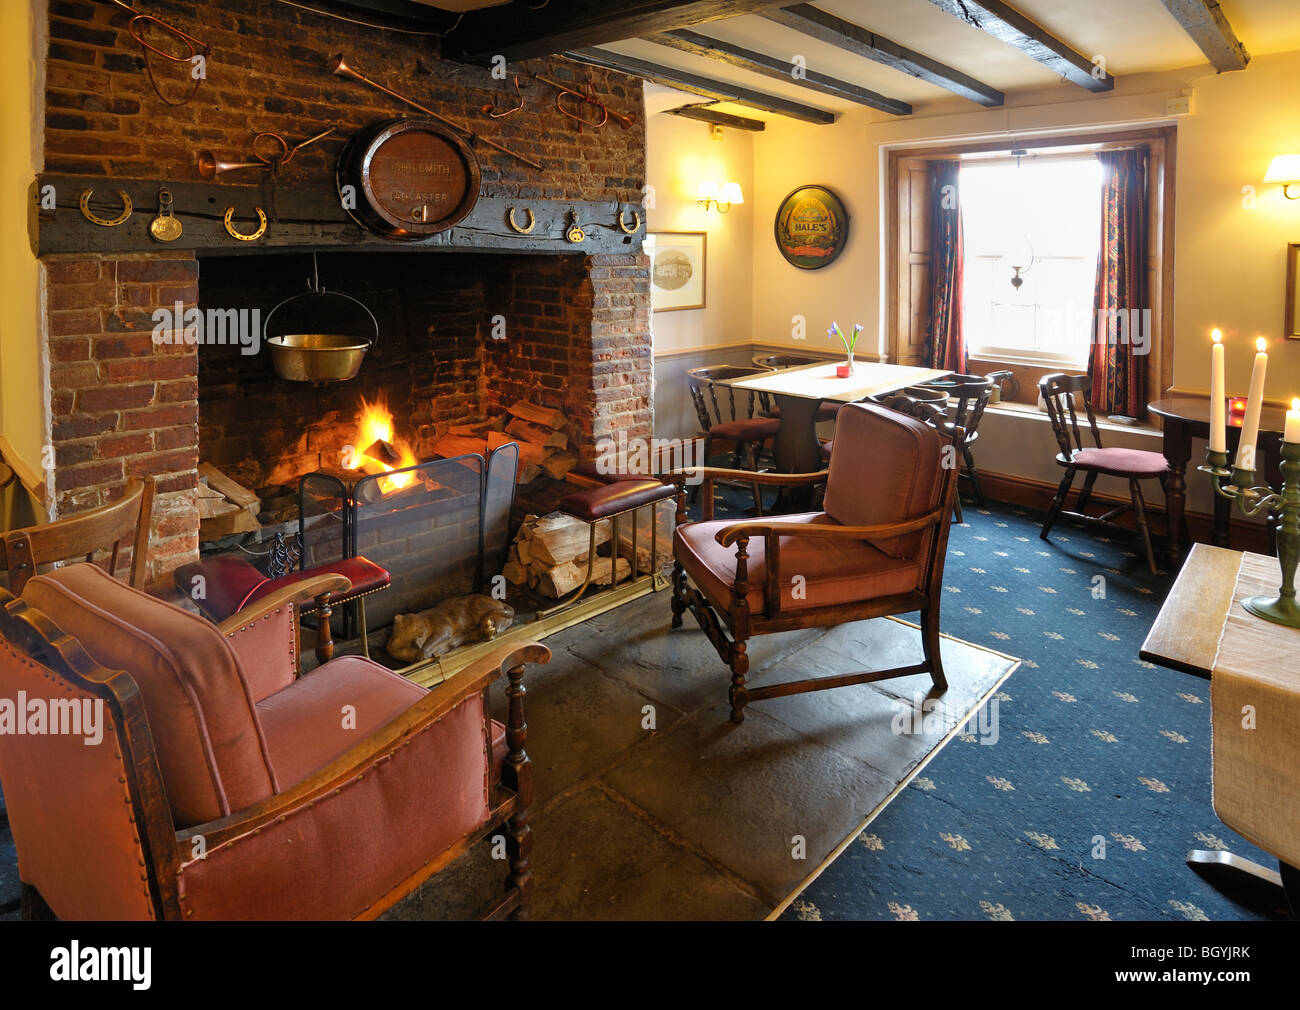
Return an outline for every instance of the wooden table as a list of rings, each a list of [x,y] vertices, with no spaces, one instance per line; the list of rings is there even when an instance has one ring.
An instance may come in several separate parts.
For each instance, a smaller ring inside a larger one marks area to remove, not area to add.
[[[1168,562],[1171,570],[1176,570],[1181,560],[1186,494],[1186,474],[1194,437],[1209,439],[1210,406],[1208,397],[1177,396],[1160,399],[1148,404],[1149,411],[1163,419],[1163,452],[1171,471],[1166,494],[1166,507],[1168,522]],[[1265,405],[1261,413],[1259,446],[1264,464],[1263,478],[1276,486],[1280,484],[1280,437],[1286,419],[1283,408]],[[1228,547],[1231,502],[1216,495],[1212,540],[1216,546]],[[1243,416],[1228,414],[1227,442],[1230,459],[1235,457]]]
[[[847,378],[836,377],[837,361],[783,369],[719,382],[736,389],[773,394],[780,408],[781,422],[774,446],[776,465],[781,472],[806,473],[821,470],[821,451],[815,428],[815,414],[822,401],[852,402],[874,395],[886,393],[948,375],[950,371],[919,367],[861,362],[855,364],[853,374]]]
[[[1233,602],[1238,573],[1245,555],[1241,552],[1198,543],[1194,545],[1139,652],[1142,660],[1211,680],[1223,627]],[[1224,867],[1285,888],[1293,901],[1300,896],[1300,872],[1284,863],[1280,865],[1280,873],[1227,851],[1215,850],[1190,850],[1186,858],[1188,865]],[[1275,626],[1279,634],[1294,636],[1294,629]],[[1261,627],[1275,627],[1261,620]]]

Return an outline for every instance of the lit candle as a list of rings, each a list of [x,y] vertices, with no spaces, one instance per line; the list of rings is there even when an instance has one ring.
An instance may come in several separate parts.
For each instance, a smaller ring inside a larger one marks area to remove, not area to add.
[[[1268,358],[1265,348],[1267,343],[1261,336],[1257,341],[1257,353],[1255,357],[1246,411],[1243,423],[1238,450],[1234,465],[1237,469],[1254,471],[1255,466],[1256,445],[1263,402],[1265,378]]]
[[[1292,398],[1291,408],[1286,414],[1284,437],[1284,441],[1291,443],[1300,443],[1300,398]]]
[[[1226,399],[1224,373],[1224,351],[1221,331],[1216,327],[1212,332],[1212,368],[1211,372],[1209,450],[1226,454]]]

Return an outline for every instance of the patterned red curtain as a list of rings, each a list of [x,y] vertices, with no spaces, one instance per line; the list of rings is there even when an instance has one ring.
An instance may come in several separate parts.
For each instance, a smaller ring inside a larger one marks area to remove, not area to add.
[[[1101,240],[1094,300],[1094,334],[1087,371],[1092,380],[1091,404],[1100,412],[1140,418],[1146,416],[1147,368],[1152,340],[1148,282],[1147,150],[1141,148],[1097,152],[1103,171]]]
[[[963,236],[958,183],[959,163],[954,161],[930,161],[928,175],[929,183],[930,261],[929,273],[930,289],[929,323],[926,335],[926,364],[930,367],[965,373],[966,355],[962,324]]]

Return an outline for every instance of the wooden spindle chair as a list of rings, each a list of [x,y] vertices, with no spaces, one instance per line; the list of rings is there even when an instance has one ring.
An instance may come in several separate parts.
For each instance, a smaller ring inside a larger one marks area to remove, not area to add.
[[[721,387],[725,390],[727,411],[721,408],[718,397],[719,381],[755,375],[755,370],[749,366],[719,365],[690,369],[687,374],[688,387],[704,436],[704,464],[711,456],[717,442],[729,443],[733,446],[732,469],[758,470],[757,455],[763,444],[775,437],[780,423],[777,418],[755,417],[755,395],[753,391],[744,391],[743,411],[738,411],[736,389],[728,384]],[[751,486],[759,516],[763,509],[760,486],[756,482]],[[693,498],[698,497],[699,485],[692,492]]]

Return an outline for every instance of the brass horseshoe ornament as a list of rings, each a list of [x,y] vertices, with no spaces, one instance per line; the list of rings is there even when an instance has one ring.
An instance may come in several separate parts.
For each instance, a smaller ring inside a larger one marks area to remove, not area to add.
[[[261,207],[256,207],[255,211],[259,220],[259,227],[251,233],[243,233],[236,229],[233,223],[234,207],[230,206],[226,210],[223,218],[225,229],[231,237],[239,241],[254,241],[262,237],[266,233],[268,223],[266,215]]]
[[[565,232],[565,239],[572,244],[579,244],[585,241],[586,237],[585,231],[579,226],[577,218],[576,211],[571,210],[569,214],[570,223]]]
[[[123,206],[121,213],[115,218],[108,219],[95,214],[90,208],[90,200],[94,192],[93,188],[82,191],[79,201],[80,211],[87,220],[99,226],[106,227],[114,227],[122,225],[130,218],[133,212],[133,204],[128,194],[124,190],[119,190],[118,194]]]
[[[631,212],[634,223],[629,227],[625,222],[625,211],[620,208],[617,222],[621,231],[628,235],[634,235],[640,230],[642,221],[639,212],[634,207]]]
[[[516,219],[516,208],[512,206],[508,212],[508,223],[515,232],[521,234],[526,234],[530,233],[534,230],[536,223],[536,219],[534,213],[531,208],[525,206],[524,211],[527,222],[526,226],[520,226]]]

